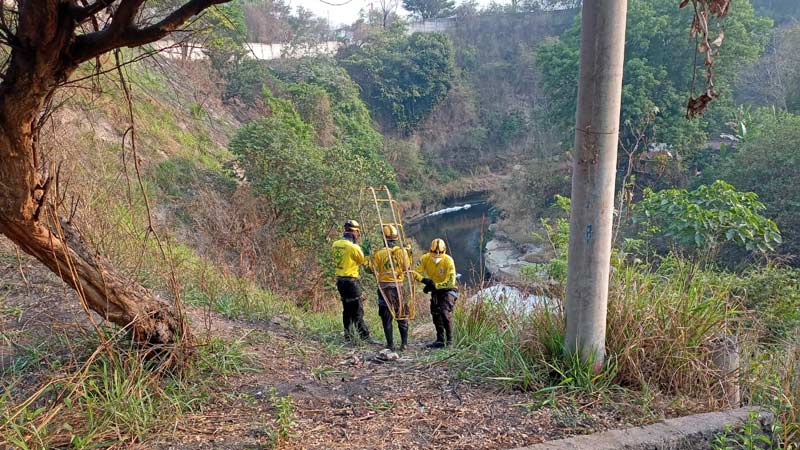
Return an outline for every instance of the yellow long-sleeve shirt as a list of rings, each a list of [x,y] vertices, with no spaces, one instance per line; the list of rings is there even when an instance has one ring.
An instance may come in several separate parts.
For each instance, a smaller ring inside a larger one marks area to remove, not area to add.
[[[383,283],[390,282],[402,282],[405,277],[404,273],[411,265],[411,259],[409,253],[398,246],[394,246],[391,250],[391,263],[389,259],[390,250],[387,248],[383,248],[377,251],[372,257],[371,263],[379,282]],[[392,264],[394,268],[392,272]]]
[[[359,267],[368,263],[364,255],[362,249],[357,245],[348,240],[343,238],[334,242],[332,246],[334,263],[335,263],[335,272],[336,276],[343,277],[360,278]]]
[[[433,256],[429,253],[424,253],[421,257],[415,268],[416,278],[418,280],[425,278],[430,278],[435,284],[435,289],[443,289],[454,288],[456,285],[456,271],[453,258],[446,254],[442,255],[439,263],[435,262]]]

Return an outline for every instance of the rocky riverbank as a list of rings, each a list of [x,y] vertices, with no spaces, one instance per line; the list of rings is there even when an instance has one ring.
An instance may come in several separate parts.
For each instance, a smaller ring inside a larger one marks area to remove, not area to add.
[[[486,269],[498,278],[514,281],[521,281],[523,268],[527,265],[547,262],[552,256],[552,251],[544,245],[531,243],[521,244],[516,242],[504,232],[498,228],[497,224],[492,224],[489,228],[493,233],[492,239],[486,244],[484,257]]]

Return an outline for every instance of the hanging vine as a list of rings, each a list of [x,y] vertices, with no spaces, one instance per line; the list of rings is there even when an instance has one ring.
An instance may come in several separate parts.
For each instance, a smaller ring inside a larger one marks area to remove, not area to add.
[[[702,115],[708,107],[709,103],[719,95],[714,89],[713,76],[713,70],[714,58],[718,52],[724,39],[724,33],[722,30],[713,38],[709,28],[709,19],[714,16],[719,20],[727,15],[731,4],[731,0],[682,0],[678,8],[683,8],[691,3],[694,11],[693,19],[689,35],[697,40],[696,54],[704,54],[706,85],[705,91],[695,98],[695,82],[697,70],[696,57],[693,69],[693,76],[690,96],[687,105],[686,117],[690,119]]]

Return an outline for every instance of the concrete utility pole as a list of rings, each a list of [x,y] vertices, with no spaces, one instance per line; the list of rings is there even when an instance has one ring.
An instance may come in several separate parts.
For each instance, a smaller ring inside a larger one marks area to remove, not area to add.
[[[566,312],[565,348],[570,353],[579,352],[584,363],[591,361],[596,369],[601,368],[605,355],[606,322],[614,200],[615,176],[621,101],[627,0],[585,0],[583,3],[578,97],[572,185]]]

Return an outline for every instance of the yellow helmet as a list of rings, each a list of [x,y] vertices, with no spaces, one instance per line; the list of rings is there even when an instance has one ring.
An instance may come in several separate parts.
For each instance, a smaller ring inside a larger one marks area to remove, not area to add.
[[[347,232],[360,232],[361,230],[360,224],[355,220],[347,220],[344,224],[344,231]]]
[[[446,245],[444,240],[438,238],[431,241],[430,252],[432,254],[437,255],[446,254]]]
[[[399,234],[397,228],[393,225],[384,225],[383,228],[383,234],[386,240],[392,241],[393,240],[398,240],[399,238]]]

